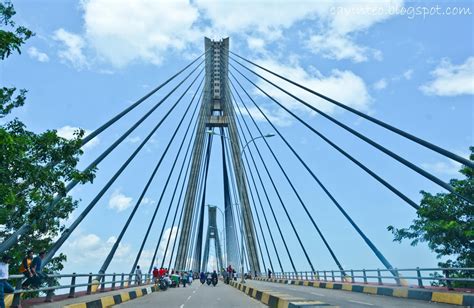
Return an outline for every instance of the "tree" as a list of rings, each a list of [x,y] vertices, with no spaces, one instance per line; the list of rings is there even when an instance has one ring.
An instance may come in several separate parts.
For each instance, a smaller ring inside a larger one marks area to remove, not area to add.
[[[36,252],[48,249],[58,235],[64,228],[63,222],[77,206],[77,202],[70,197],[64,197],[49,213],[45,210],[55,195],[65,195],[65,182],[75,179],[85,183],[93,179],[93,171],[82,172],[75,168],[82,153],[81,147],[84,130],[77,130],[74,140],[67,140],[58,136],[56,130],[48,130],[42,133],[36,133],[27,130],[26,126],[17,118],[7,120],[13,110],[23,105],[26,99],[26,90],[22,89],[18,91],[14,88],[2,87],[0,91],[0,117],[7,121],[0,125],[0,223],[3,227],[0,231],[0,238],[6,238],[25,223],[32,223],[31,229],[8,253],[12,258],[11,272],[17,272],[19,265],[27,250],[31,249]],[[10,1],[0,1],[0,22],[2,26],[0,30],[0,60],[5,61],[11,54],[16,52],[21,53],[21,47],[34,33],[22,26],[17,27],[12,19],[16,12]],[[45,271],[57,271],[63,269],[63,263],[66,259],[65,254],[60,254],[51,260]]]
[[[408,228],[397,229],[392,226],[387,227],[394,235],[394,241],[400,242],[405,239],[411,240],[411,245],[414,246],[421,242],[426,242],[429,248],[436,253],[438,258],[449,258],[444,262],[437,263],[441,267],[474,267],[474,205],[452,193],[440,193],[433,195],[427,192],[421,191],[423,197],[421,201],[419,210],[417,212],[417,217]],[[462,179],[452,179],[450,182],[456,193],[467,197],[474,200],[474,170],[464,165],[459,172],[465,177]],[[474,162],[474,147],[470,147],[470,160]],[[466,273],[458,272],[454,274],[460,277]]]

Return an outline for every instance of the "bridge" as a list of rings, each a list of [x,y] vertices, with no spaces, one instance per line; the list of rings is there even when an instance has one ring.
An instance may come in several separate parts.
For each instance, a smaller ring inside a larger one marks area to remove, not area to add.
[[[318,157],[316,166],[296,149],[296,141],[280,127],[260,102],[264,99],[307,129],[307,137],[324,143],[334,150],[334,155],[353,164],[373,180],[367,190],[384,189],[395,195],[400,206],[410,207],[414,211],[419,209],[419,204],[323,132],[279,98],[284,95],[300,108],[309,110],[319,119],[324,119],[358,141],[382,153],[402,168],[406,168],[471,204],[471,197],[460,194],[451,185],[360,131],[326,112],[317,102],[322,101],[372,124],[373,129],[383,130],[422,149],[432,151],[463,165],[474,168],[471,161],[376,118],[346,105],[232,51],[228,38],[216,41],[205,38],[203,53],[151,91],[81,140],[83,146],[159,94],[161,98],[155,103],[102,153],[89,164],[86,170],[100,169],[100,164],[141,125],[154,114],[160,114],[160,119],[124,162],[117,162],[117,169],[88,204],[73,216],[73,220],[49,248],[43,260],[43,268],[55,256],[87,217],[94,214],[94,209],[103,197],[156,134],[168,141],[162,153],[156,153],[157,162],[146,170],[136,170],[144,175],[143,187],[122,228],[117,231],[112,247],[101,264],[92,264],[89,273],[59,273],[50,277],[60,281],[40,289],[46,296],[22,301],[22,296],[39,291],[22,288],[22,276],[12,276],[17,282],[15,293],[6,298],[7,306],[76,307],[103,307],[115,305],[134,307],[230,307],[314,307],[318,306],[341,307],[422,307],[462,305],[474,305],[474,297],[465,289],[453,289],[452,283],[456,281],[474,282],[474,278],[452,278],[449,273],[461,270],[472,274],[474,269],[397,268],[364,231],[369,226],[361,226],[352,216],[347,204],[335,194],[318,174],[317,165],[325,163],[325,157]],[[313,201],[315,194],[324,194],[324,203],[334,207],[347,222],[357,237],[346,240],[361,241],[379,263],[370,269],[346,268],[344,259],[351,258],[349,253],[335,250],[318,220],[319,208]],[[162,179],[158,200],[148,220],[139,222],[146,229],[129,271],[114,274],[108,271],[126,234],[134,231],[130,227],[157,177]],[[186,288],[171,288],[161,292],[149,276],[155,266],[177,272],[221,272],[229,266],[236,269],[235,278],[228,285],[221,281],[214,287],[195,281]],[[0,244],[0,253],[7,252],[29,233],[33,223],[25,223]],[[80,183],[74,180],[67,184],[65,194],[56,196],[47,208],[49,212]],[[280,151],[287,151],[298,168],[298,185],[293,171],[281,159]],[[167,139],[159,129],[175,114],[182,112],[174,125]],[[320,268],[317,261],[324,252],[332,259],[333,268]],[[209,204],[209,194],[218,190],[222,196],[222,204]],[[149,260],[144,255],[144,247],[151,242],[154,248]],[[209,177],[211,168],[219,168],[219,179]],[[172,163],[169,172],[165,172],[164,160],[171,157]],[[433,281],[445,286],[432,287],[429,283]],[[141,266],[143,276],[136,273],[137,266]],[[287,202],[287,194],[291,194],[293,202]],[[173,235],[166,236],[167,227]],[[156,232],[157,217],[161,218]]]

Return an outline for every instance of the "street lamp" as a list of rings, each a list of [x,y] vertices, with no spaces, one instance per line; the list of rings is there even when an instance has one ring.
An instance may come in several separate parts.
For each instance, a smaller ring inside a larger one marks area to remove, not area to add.
[[[241,283],[245,283],[244,276],[244,255],[243,257],[244,251],[244,231],[243,227],[244,219],[243,212],[241,209]],[[258,139],[263,138],[268,138],[276,136],[273,134],[265,134],[267,135],[262,135],[255,137],[251,139],[243,146],[240,154],[241,164],[244,165],[243,162],[243,157],[244,151],[248,145]],[[234,142],[228,137],[224,135],[217,133],[212,130],[207,130],[206,133],[210,135],[215,135],[220,136],[227,139],[232,143],[234,144]]]

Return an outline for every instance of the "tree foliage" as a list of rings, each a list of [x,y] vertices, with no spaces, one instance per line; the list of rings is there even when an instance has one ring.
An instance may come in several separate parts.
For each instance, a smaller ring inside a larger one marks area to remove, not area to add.
[[[77,201],[65,196],[49,213],[46,209],[56,195],[65,195],[65,182],[75,179],[83,183],[93,180],[93,171],[81,172],[76,167],[81,153],[81,139],[84,134],[84,130],[78,130],[73,140],[67,140],[58,136],[55,130],[38,133],[27,130],[26,126],[18,118],[8,119],[13,109],[24,104],[26,97],[26,90],[21,90],[17,93],[16,88],[1,87],[0,92],[0,117],[6,120],[0,127],[0,223],[2,227],[0,231],[0,238],[6,238],[26,222],[32,224],[30,231],[8,252],[13,259],[11,267],[11,272],[16,272],[27,250],[31,249],[36,252],[48,249],[59,234],[64,228],[64,222],[77,205]],[[14,52],[20,53],[20,46],[34,34],[24,27],[16,27],[11,18],[16,14],[13,5],[8,1],[1,1],[0,6],[0,20],[2,27],[0,31],[0,59],[4,60]],[[61,254],[52,259],[46,270],[53,271],[61,270],[66,259],[65,255]]]
[[[435,195],[422,191],[423,197],[420,204],[420,208],[417,212],[417,217],[409,227],[398,229],[390,225],[387,229],[394,234],[394,241],[400,242],[405,239],[410,240],[412,245],[414,246],[421,242],[426,242],[429,248],[436,253],[438,258],[446,258],[445,262],[439,262],[439,267],[474,267],[474,205],[452,193],[439,193]],[[474,170],[464,165],[459,172],[465,177],[461,179],[451,179],[450,184],[458,194],[462,195],[474,200]],[[474,162],[474,147],[470,147],[471,153],[470,160]]]

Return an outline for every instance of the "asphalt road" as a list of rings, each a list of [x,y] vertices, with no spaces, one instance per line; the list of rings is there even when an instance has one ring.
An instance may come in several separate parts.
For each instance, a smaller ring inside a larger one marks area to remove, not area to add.
[[[344,291],[303,286],[288,285],[277,283],[250,280],[246,280],[246,284],[261,289],[270,290],[284,293],[307,299],[316,300],[344,308],[344,307],[357,308],[374,308],[378,307],[391,308],[407,308],[411,307],[432,308],[459,307],[461,306],[436,303],[432,303],[423,301],[376,295]]]
[[[218,307],[236,307],[261,308],[266,306],[246,295],[240,291],[230,286],[225,285],[220,281],[216,287],[203,285],[198,281],[194,281],[192,285],[185,288],[170,288],[164,292],[156,292],[128,302],[113,307],[167,307],[174,308],[203,307],[207,308]]]

